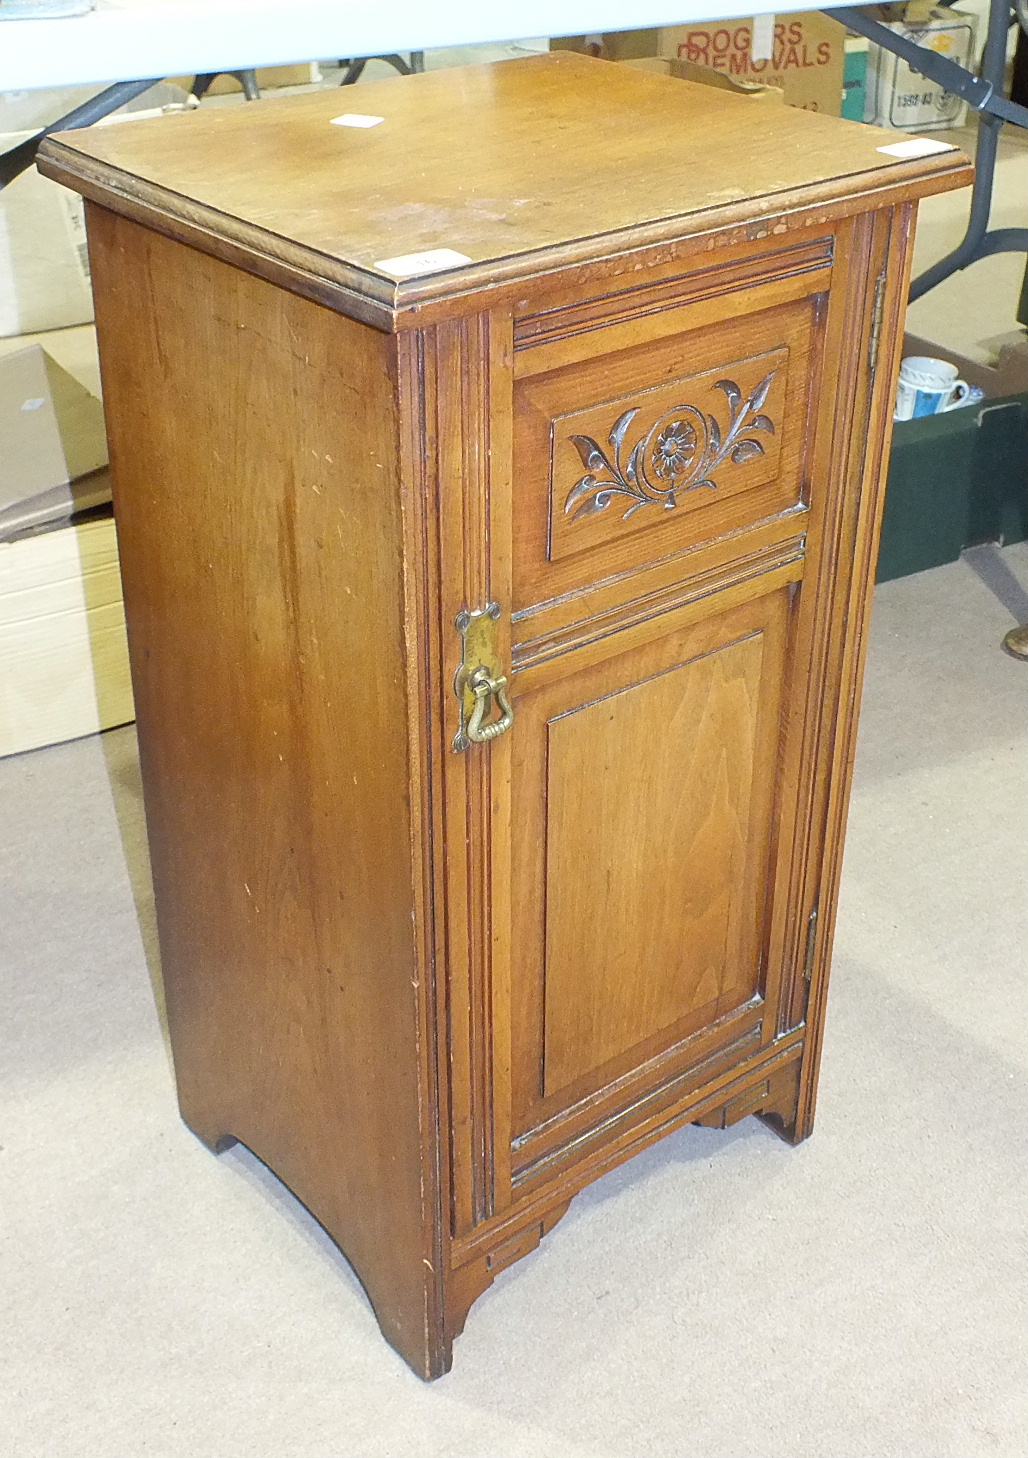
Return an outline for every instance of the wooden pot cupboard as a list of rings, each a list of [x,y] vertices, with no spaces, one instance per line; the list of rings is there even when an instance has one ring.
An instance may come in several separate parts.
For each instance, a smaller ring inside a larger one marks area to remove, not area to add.
[[[721,1129],[752,1113],[791,1143],[810,1134],[867,616],[917,197],[967,183],[968,159],[951,149],[909,159],[882,151],[897,135],[565,53],[53,137],[41,152],[42,171],[85,194],[164,977],[181,1112],[211,1149],[240,1139],[295,1192],[352,1261],[387,1339],[425,1379],[444,1373],[470,1305],[500,1270],[531,1251],[585,1184],[688,1120]]]

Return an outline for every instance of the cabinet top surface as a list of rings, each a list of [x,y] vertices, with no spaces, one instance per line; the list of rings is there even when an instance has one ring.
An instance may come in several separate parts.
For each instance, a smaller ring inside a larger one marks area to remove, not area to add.
[[[201,223],[205,230],[260,248],[264,239],[300,245],[311,271],[335,278],[345,265],[350,288],[400,304],[403,281],[438,272],[429,265],[389,269],[382,261],[450,249],[468,260],[449,269],[455,292],[469,269],[520,258],[528,275],[544,250],[551,268],[572,245],[576,258],[609,256],[654,233],[678,237],[848,193],[904,183],[911,197],[968,181],[967,159],[952,150],[909,161],[876,150],[904,136],[825,116],[740,98],[710,88],[564,52],[534,58],[454,69],[302,96],[61,134],[41,149],[41,170],[113,206],[126,195],[152,211]],[[383,119],[372,126],[335,125],[333,120],[351,112]]]

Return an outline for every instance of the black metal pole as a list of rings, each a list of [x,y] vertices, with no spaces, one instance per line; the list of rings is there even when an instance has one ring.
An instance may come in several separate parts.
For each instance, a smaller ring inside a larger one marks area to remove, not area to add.
[[[837,10],[826,12],[881,47],[901,56],[913,70],[926,76],[979,111],[976,169],[966,234],[956,249],[922,273],[911,285],[910,301],[918,299],[949,276],[988,254],[1028,249],[1028,230],[1011,228],[988,231],[998,140],[1003,120],[1028,128],[1028,108],[1008,100],[1003,94],[1007,34],[1011,12],[1010,0],[992,0],[979,75],[974,75],[964,67],[900,35],[856,9]]]
[[[987,112],[1024,127],[1028,127],[1028,109],[1007,99],[1002,90],[1003,66],[1005,59],[1005,41],[1010,15],[1010,0],[993,0],[990,11],[988,35],[980,75],[976,76],[964,67],[869,18],[860,9],[841,9],[826,11],[826,15],[839,20],[852,30],[904,59],[912,70],[927,77],[983,113]],[[993,44],[995,30],[1000,30],[1000,62],[997,68]]]
[[[975,162],[976,169],[966,233],[957,248],[924,271],[912,283],[909,296],[912,303],[955,272],[989,253],[1024,249],[1028,238],[1023,230],[1009,229],[987,234],[992,199],[996,158],[1002,119],[996,112],[979,112],[978,132]],[[1006,57],[1006,43],[1010,17],[1009,0],[992,0],[980,68],[981,79],[997,89],[1002,88]]]

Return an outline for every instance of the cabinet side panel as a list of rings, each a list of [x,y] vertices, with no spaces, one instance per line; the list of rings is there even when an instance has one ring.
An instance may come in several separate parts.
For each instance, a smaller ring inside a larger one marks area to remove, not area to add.
[[[392,340],[380,334],[95,207],[89,230],[164,977],[181,1107],[188,1123],[212,1146],[229,1135],[242,1140],[294,1190],[341,1245],[365,1284],[384,1332],[418,1370],[429,1376],[426,1275],[419,1097],[418,973],[414,942],[403,631],[403,589]]]

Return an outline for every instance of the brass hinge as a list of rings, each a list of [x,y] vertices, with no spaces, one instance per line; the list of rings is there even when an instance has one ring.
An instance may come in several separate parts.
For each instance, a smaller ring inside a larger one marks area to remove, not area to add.
[[[817,902],[809,916],[806,938],[803,967],[803,977],[807,982],[811,980],[815,952],[819,907]]]
[[[873,376],[877,364],[883,318],[884,305],[887,277],[884,268],[876,282],[875,289],[871,332],[869,341],[868,358],[869,371]]]

